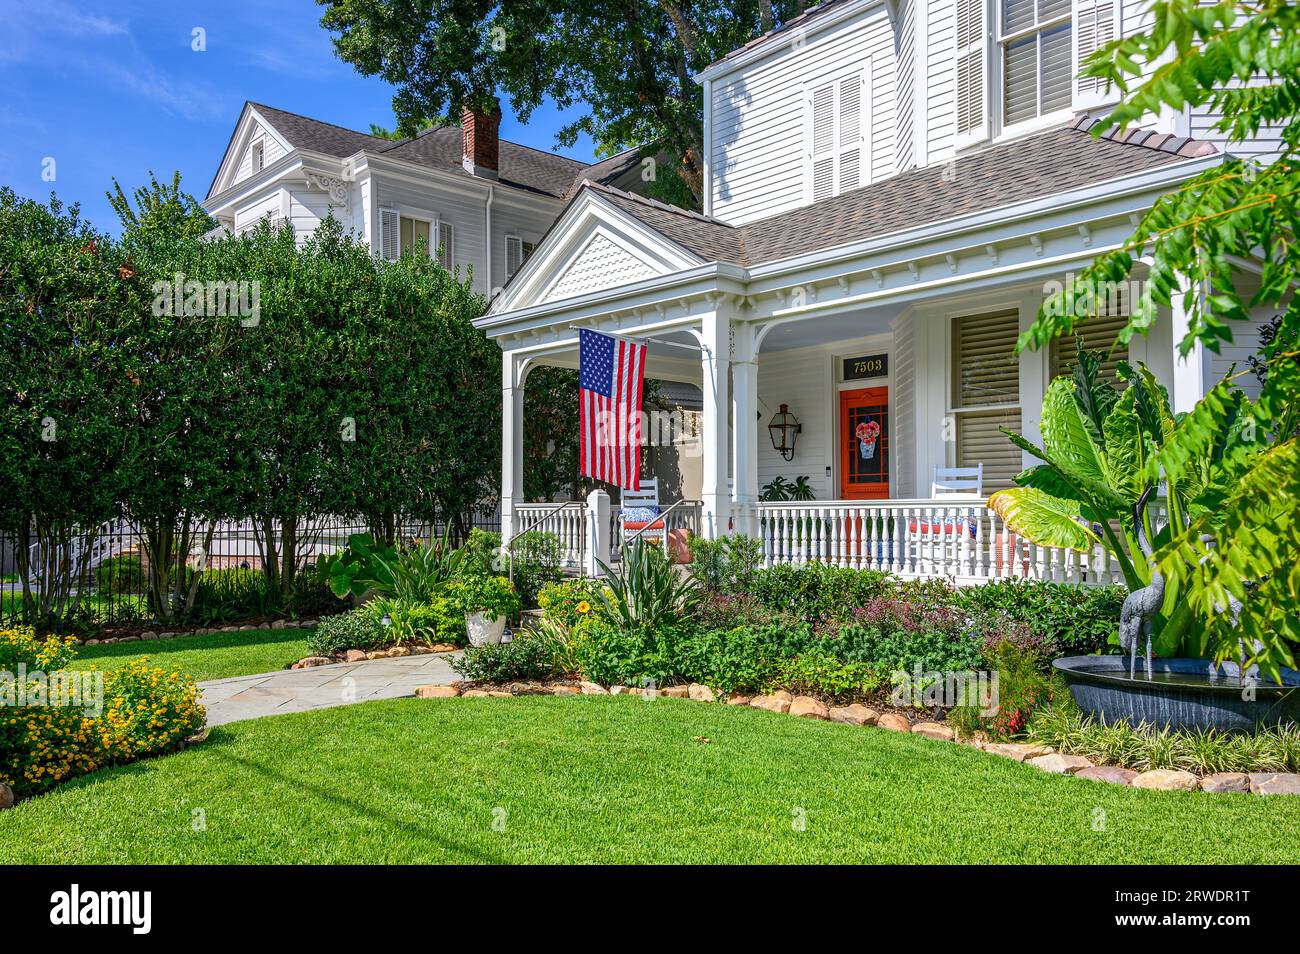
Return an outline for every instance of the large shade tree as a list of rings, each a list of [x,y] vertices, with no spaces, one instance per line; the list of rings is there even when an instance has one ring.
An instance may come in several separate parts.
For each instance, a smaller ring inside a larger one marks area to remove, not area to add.
[[[456,117],[464,104],[486,108],[499,90],[505,92],[522,122],[547,98],[563,109],[578,107],[580,114],[557,130],[557,143],[571,146],[582,133],[592,137],[604,155],[653,142],[668,152],[676,174],[659,179],[664,196],[684,192],[698,204],[702,188],[703,100],[693,74],[804,8],[800,0],[731,0],[722,4],[660,0],[612,5],[591,0],[460,0],[318,0],[327,8],[321,23],[334,33],[337,55],[366,75],[380,76],[398,89],[392,100],[400,134],[412,135],[425,125]]]

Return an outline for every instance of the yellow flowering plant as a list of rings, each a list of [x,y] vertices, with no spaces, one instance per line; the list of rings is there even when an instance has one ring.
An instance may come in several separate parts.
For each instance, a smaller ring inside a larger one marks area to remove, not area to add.
[[[187,737],[201,730],[207,718],[193,680],[178,671],[168,671],[150,665],[146,656],[103,674],[103,706],[35,704],[35,695],[25,697],[20,705],[0,700],[0,781],[10,786],[19,797],[37,794],[74,777],[106,767],[173,750]],[[74,656],[74,640],[52,637],[41,639],[29,630],[0,630],[0,670],[16,681],[18,662],[25,663],[29,672],[39,669],[49,676],[62,670]]]

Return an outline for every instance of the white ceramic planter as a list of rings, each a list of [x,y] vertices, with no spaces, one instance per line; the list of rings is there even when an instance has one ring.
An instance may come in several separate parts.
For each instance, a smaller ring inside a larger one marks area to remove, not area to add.
[[[468,613],[466,618],[469,642],[471,646],[477,646],[499,644],[502,640],[507,618],[503,615],[489,619],[482,613]]]

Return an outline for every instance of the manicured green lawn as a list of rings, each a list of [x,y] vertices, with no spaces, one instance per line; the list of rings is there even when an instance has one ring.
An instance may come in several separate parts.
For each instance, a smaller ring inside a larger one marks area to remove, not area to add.
[[[632,697],[397,700],[264,719],[215,729],[207,743],[175,755],[89,776],[0,814],[0,863],[358,862],[765,862],[1160,863],[1269,862],[1294,857],[1300,798],[1148,792],[1059,777],[965,747],[877,730],[806,721],[747,708]]]
[[[93,665],[102,670],[116,668],[142,656],[149,656],[152,662],[161,667],[179,669],[199,681],[280,670],[309,654],[305,641],[306,631],[297,629],[254,630],[180,637],[152,642],[137,642],[78,647],[77,658],[70,668],[83,670]]]

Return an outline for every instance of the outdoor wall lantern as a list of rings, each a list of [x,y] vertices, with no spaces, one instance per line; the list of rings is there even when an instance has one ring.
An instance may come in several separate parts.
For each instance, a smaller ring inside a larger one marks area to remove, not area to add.
[[[802,426],[788,409],[788,405],[781,404],[778,411],[768,425],[769,432],[774,449],[779,452],[786,461],[792,461],[797,434],[801,432]]]

